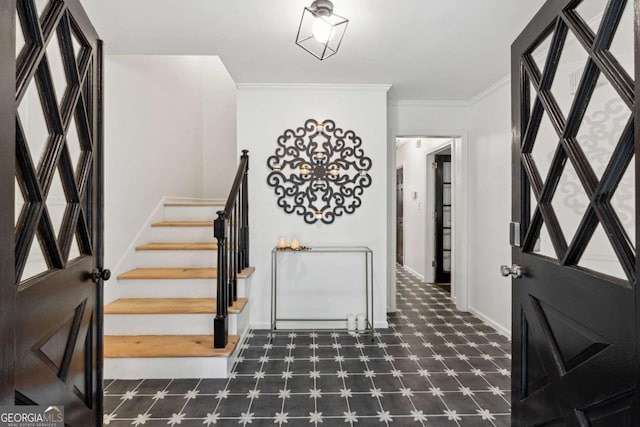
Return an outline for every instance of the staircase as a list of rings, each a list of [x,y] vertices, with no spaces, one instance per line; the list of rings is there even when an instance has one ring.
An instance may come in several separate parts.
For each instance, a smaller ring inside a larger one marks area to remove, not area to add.
[[[224,206],[209,202],[170,202],[164,204],[164,220],[151,225],[151,241],[136,247],[135,258],[137,268],[124,272],[117,277],[120,298],[105,306],[104,349],[104,378],[132,379],[145,378],[227,378],[239,349],[239,345],[249,326],[249,302],[246,298],[253,268],[249,267],[237,272],[237,300],[231,300],[228,309],[228,340],[225,348],[214,348],[214,319],[219,305],[216,299],[218,246],[214,238],[213,220]]]

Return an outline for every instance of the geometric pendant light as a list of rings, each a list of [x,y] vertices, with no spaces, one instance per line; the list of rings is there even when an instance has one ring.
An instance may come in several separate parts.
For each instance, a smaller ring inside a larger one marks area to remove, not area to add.
[[[338,50],[347,27],[349,20],[340,16],[333,14],[333,5],[331,1],[327,0],[315,0],[310,7],[305,7],[302,16],[296,40],[297,44],[320,60],[323,60],[334,55]]]

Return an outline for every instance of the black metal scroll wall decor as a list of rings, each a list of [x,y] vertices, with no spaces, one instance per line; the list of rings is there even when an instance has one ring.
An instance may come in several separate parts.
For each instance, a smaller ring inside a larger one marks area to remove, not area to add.
[[[364,155],[361,138],[356,135],[354,131],[337,128],[333,120],[317,121],[309,118],[303,126],[295,130],[287,129],[278,139],[275,154],[268,158],[267,165],[271,171],[267,178],[268,185],[274,188],[278,205],[288,214],[295,213],[303,217],[306,223],[313,224],[319,221],[326,224],[332,224],[337,217],[347,214],[351,214],[362,205],[361,197],[365,189],[371,185],[372,179],[369,173],[372,166],[372,160]]]

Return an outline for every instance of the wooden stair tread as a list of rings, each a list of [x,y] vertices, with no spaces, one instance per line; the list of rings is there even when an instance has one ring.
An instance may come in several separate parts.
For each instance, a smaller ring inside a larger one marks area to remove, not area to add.
[[[213,349],[213,335],[140,335],[134,336],[104,335],[104,358],[143,358],[166,357],[226,357],[232,354],[238,342],[240,337],[236,335],[229,335],[226,349]]]
[[[107,314],[216,314],[216,298],[126,298],[119,299],[105,306],[104,313]],[[242,311],[247,303],[247,298],[239,298],[228,309],[228,313],[238,313]]]
[[[118,280],[125,279],[208,279],[217,278],[217,268],[136,268],[136,269],[126,272],[118,276]]]
[[[153,227],[211,227],[213,230],[213,219],[210,221],[163,221],[150,224]]]
[[[212,279],[217,278],[217,268],[136,268],[136,269],[123,273],[118,276],[118,280],[138,280],[161,279]],[[247,267],[238,274],[238,279],[244,279],[249,277],[255,271],[254,267]]]
[[[217,244],[213,242],[202,242],[180,243],[169,243],[153,242],[147,244],[136,247],[136,251],[182,251],[180,250],[189,251],[213,251],[217,250]]]

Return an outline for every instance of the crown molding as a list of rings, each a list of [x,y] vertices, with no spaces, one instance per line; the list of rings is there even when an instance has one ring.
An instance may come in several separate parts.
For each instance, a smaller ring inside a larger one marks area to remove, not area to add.
[[[494,92],[506,85],[510,83],[511,79],[510,74],[508,74],[490,86],[473,97],[471,99],[469,102],[469,105],[472,106],[476,104],[483,99],[490,95]]]
[[[467,101],[444,101],[435,100],[437,101],[429,100],[391,100],[387,102],[389,106],[400,107],[404,106],[423,107],[434,107],[457,108],[462,108],[470,106],[470,103]]]
[[[236,86],[238,90],[333,90],[356,91],[381,91],[385,93],[389,91],[392,85],[388,84],[311,84],[297,83],[293,84],[281,83],[238,83]]]

